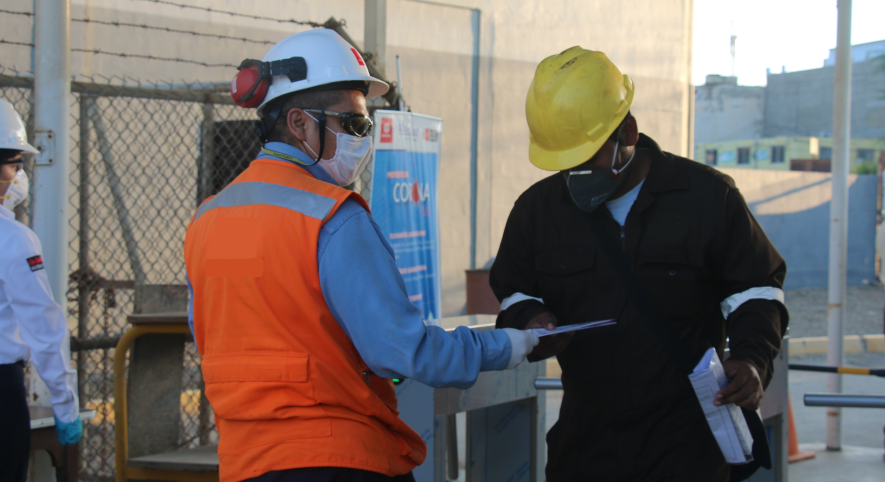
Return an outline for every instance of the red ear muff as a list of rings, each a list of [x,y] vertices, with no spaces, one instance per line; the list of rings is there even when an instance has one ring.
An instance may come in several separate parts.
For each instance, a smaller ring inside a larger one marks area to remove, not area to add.
[[[307,64],[303,57],[292,57],[286,59],[264,62],[253,59],[245,59],[238,68],[239,71],[231,83],[231,94],[233,99],[238,106],[249,108],[258,107],[263,101],[266,95],[273,76],[286,75],[291,83],[307,80]]]
[[[247,59],[239,66],[239,71],[234,78],[231,84],[231,95],[234,101],[238,106],[248,108],[254,108],[259,106],[266,95],[269,84],[269,77],[261,77],[260,70],[261,61]]]

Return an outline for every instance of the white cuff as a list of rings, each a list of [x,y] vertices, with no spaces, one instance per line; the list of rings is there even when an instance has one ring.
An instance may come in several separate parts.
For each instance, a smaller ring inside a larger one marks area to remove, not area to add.
[[[755,287],[748,290],[733,295],[721,302],[721,309],[725,320],[744,303],[754,299],[760,299],[778,301],[782,304],[786,304],[783,290],[772,287]]]
[[[522,301],[529,300],[534,300],[538,301],[543,304],[545,304],[541,298],[532,297],[519,292],[518,292],[504,299],[501,304],[501,311],[503,311],[515,304]]]

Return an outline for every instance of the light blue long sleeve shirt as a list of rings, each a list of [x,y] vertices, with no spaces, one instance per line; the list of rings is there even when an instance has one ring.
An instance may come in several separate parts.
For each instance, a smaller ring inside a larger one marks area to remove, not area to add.
[[[409,301],[406,288],[395,262],[394,252],[370,213],[354,200],[348,198],[323,226],[319,235],[317,250],[320,284],[326,302],[335,318],[371,370],[377,375],[388,378],[408,377],[430,386],[467,389],[474,384],[480,371],[504,369],[510,360],[511,346],[508,336],[501,330],[477,332],[461,326],[451,334],[436,326],[425,326],[421,312]],[[299,159],[302,163],[298,164],[319,180],[334,183],[330,175],[303,152],[287,144],[272,142],[265,145],[266,149]],[[292,162],[275,156],[262,153],[257,157]]]

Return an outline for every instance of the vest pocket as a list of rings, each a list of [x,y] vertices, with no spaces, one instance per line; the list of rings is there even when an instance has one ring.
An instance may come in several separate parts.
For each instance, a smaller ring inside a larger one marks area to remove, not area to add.
[[[214,356],[210,355],[204,358],[201,365],[207,398],[218,416],[230,420],[261,420],[311,417],[316,411],[304,409],[317,404],[309,377],[308,355],[299,353],[259,352],[249,352]]]

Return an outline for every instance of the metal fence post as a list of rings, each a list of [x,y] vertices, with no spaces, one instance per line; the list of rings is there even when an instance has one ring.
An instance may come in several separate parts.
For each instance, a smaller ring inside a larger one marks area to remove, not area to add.
[[[35,70],[34,85],[35,107],[35,145],[42,151],[37,156],[33,229],[42,243],[43,251],[49,283],[55,299],[62,307],[66,305],[67,278],[69,182],[70,124],[69,98],[70,94],[70,4],[69,0],[35,0]]]
[[[145,284],[147,280],[146,275],[141,263],[140,254],[132,226],[129,211],[125,203],[122,183],[120,177],[116,171],[111,144],[107,137],[105,125],[96,106],[96,101],[88,102],[87,110],[95,131],[100,154],[105,167],[107,178],[126,247],[132,271],[133,271],[136,284]]]
[[[214,194],[214,171],[213,167],[215,127],[215,106],[208,99],[202,106],[202,111],[203,119],[201,124],[200,139],[201,140],[198,170],[198,177],[199,181],[197,197],[197,207],[209,196]]]
[[[79,215],[78,250],[79,263],[78,270],[80,274],[78,281],[78,327],[77,334],[78,340],[85,340],[88,336],[88,324],[91,302],[89,288],[86,283],[90,260],[89,241],[90,237],[89,214],[90,178],[90,162],[89,158],[90,144],[89,117],[88,112],[89,104],[93,100],[88,96],[82,94],[79,98]],[[79,351],[77,367],[78,373],[78,393],[81,405],[84,406],[85,401],[86,365],[80,358],[87,355],[85,351]]]

